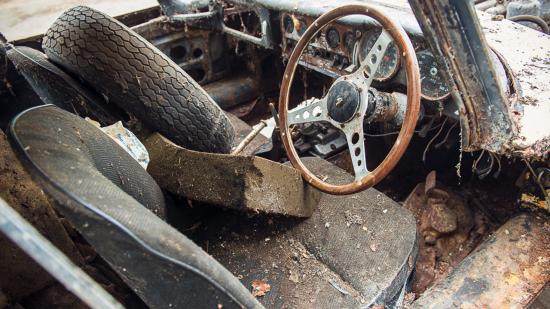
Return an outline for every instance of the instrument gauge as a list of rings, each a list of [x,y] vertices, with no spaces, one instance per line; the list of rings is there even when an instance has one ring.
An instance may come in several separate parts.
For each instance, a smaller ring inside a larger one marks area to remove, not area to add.
[[[417,53],[417,58],[419,66],[421,78],[421,93],[423,98],[428,100],[435,101],[447,98],[450,94],[449,88],[443,78],[434,56],[428,50],[424,50]]]
[[[344,43],[346,50],[352,53],[355,45],[355,36],[353,32],[349,31],[347,31],[344,35]]]
[[[340,44],[340,34],[336,28],[330,27],[326,32],[326,40],[329,46],[330,47],[334,49],[335,48],[337,48]]]
[[[375,80],[383,82],[388,80],[395,76],[400,66],[401,59],[399,51],[397,47],[394,42],[391,42],[388,47],[376,72],[374,78]],[[370,31],[365,33],[364,32],[359,48],[358,53],[359,63],[362,63],[365,58],[370,51],[373,47],[381,33],[381,31]]]

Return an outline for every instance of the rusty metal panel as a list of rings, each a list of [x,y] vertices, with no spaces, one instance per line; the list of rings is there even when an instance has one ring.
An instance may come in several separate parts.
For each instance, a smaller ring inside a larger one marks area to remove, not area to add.
[[[223,110],[227,110],[241,104],[247,103],[258,97],[260,94],[261,89],[260,84],[260,78],[249,75],[238,75],[236,76],[231,76],[225,79],[205,85],[204,89]]]
[[[486,218],[480,213],[468,206],[467,199],[458,192],[437,182],[436,172],[432,171],[427,176],[425,182],[418,184],[404,202],[403,207],[410,210],[415,216],[420,235],[419,254],[416,262],[415,275],[412,284],[412,291],[417,295],[421,295],[430,285],[448,276],[451,271],[455,267],[474,250],[476,246],[480,243],[485,232],[489,227]]]
[[[509,104],[500,85],[489,53],[489,49],[473,6],[472,1],[454,0],[408,0],[423,31],[424,35],[440,65],[446,68],[445,77],[452,90],[453,97],[459,108],[462,129],[463,149],[467,151],[473,151],[482,148],[494,152],[503,153],[508,151],[508,143],[516,132],[511,116]]]
[[[514,117],[518,127],[518,136],[513,142],[513,146],[518,155],[528,158],[540,158],[548,155],[550,148],[550,104],[550,60],[550,36],[517,23],[506,20],[496,20],[488,14],[480,13],[480,21],[483,27],[485,36],[491,47],[504,57],[510,71],[519,86],[511,100],[517,101],[512,105]]]
[[[511,219],[501,227],[464,260],[451,274],[428,290],[413,304],[413,308],[468,308],[524,308],[536,297],[550,280],[550,228],[548,221],[533,214],[523,214]]]

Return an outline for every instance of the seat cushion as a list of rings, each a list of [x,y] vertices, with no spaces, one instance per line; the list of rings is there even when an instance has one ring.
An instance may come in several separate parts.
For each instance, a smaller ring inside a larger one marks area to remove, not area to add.
[[[413,216],[408,210],[373,188],[347,197],[323,194],[318,207],[309,219],[294,219],[271,216],[247,216],[231,211],[218,212],[206,211],[204,216],[195,218],[194,222],[201,222],[199,227],[193,229],[192,237],[220,262],[241,279],[245,286],[252,288],[254,280],[268,283],[272,288],[260,300],[267,308],[353,308],[379,304],[392,305],[396,303],[409,279],[414,266],[418,248],[416,224]],[[326,161],[318,158],[303,158],[304,163],[314,172],[337,182],[352,180],[353,176]]]

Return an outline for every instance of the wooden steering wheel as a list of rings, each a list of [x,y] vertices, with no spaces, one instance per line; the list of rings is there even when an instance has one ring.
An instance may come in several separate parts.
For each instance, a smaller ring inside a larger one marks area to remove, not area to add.
[[[354,4],[338,7],[324,14],[314,21],[303,34],[292,52],[285,70],[280,92],[279,105],[279,124],[281,135],[289,160],[307,182],[323,192],[336,195],[342,195],[356,193],[374,186],[394,168],[404,153],[414,132],[420,108],[421,83],[418,63],[412,43],[401,26],[384,13],[374,7],[364,4]],[[327,24],[341,17],[355,14],[369,16],[381,24],[383,30],[374,45],[355,72],[339,77],[332,85],[325,97],[307,106],[288,112],[288,105],[291,86],[300,57],[311,39]],[[390,42],[395,42],[400,51],[406,71],[407,89],[407,107],[403,123],[396,141],[383,161],[372,171],[367,170],[363,126],[363,122],[369,106],[369,88]],[[300,159],[294,147],[288,125],[320,121],[328,122],[345,133],[356,179],[349,184],[337,185],[327,183],[310,172]]]

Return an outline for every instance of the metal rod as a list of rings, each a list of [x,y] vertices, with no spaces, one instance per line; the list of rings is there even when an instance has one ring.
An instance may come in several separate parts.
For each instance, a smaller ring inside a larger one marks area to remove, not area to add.
[[[218,12],[216,11],[209,11],[205,12],[197,13],[182,14],[178,14],[171,16],[171,20],[181,22],[192,21],[199,20],[205,18],[211,18],[215,16]]]
[[[253,129],[240,143],[231,153],[233,155],[238,155],[255,137],[259,134],[261,130],[267,126],[266,122],[262,120],[257,126],[253,128]]]
[[[275,127],[278,127],[279,122],[278,115],[277,111],[273,103],[269,103],[269,108],[273,118],[274,118],[275,123]]]

